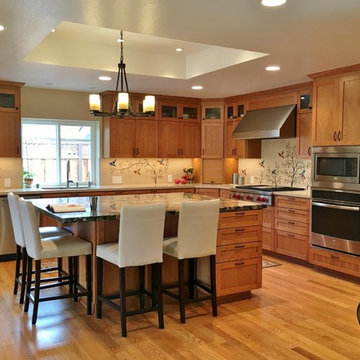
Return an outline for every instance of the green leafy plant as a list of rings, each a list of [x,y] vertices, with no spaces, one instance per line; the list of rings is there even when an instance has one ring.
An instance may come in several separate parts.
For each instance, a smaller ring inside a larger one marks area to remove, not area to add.
[[[23,177],[24,181],[26,179],[32,179],[34,178],[34,174],[32,172],[25,170],[23,170]]]

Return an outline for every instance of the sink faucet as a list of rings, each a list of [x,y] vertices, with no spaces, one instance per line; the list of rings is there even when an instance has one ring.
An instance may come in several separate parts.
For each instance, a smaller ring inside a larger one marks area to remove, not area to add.
[[[74,183],[74,181],[72,180],[70,180],[70,159],[68,159],[66,163],[66,188],[69,189],[70,187],[70,183]]]

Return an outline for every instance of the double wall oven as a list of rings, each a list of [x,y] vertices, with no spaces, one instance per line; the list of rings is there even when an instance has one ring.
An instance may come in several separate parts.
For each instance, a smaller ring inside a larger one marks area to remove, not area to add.
[[[311,232],[310,241],[312,245],[344,252],[360,256],[360,147],[356,146],[340,146],[336,147],[313,147],[312,179],[311,222]]]

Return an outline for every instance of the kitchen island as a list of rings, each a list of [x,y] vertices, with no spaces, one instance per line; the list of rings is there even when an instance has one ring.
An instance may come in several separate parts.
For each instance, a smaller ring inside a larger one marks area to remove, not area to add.
[[[44,215],[51,218],[70,230],[75,234],[93,243],[93,267],[94,293],[96,293],[95,281],[96,267],[96,245],[118,241],[119,220],[120,210],[123,205],[143,205],[159,203],[166,203],[165,236],[176,236],[179,209],[182,201],[199,201],[212,199],[208,196],[186,193],[159,193],[157,194],[149,194],[106,196],[98,197],[97,209],[91,210],[90,206],[91,197],[35,199],[31,200],[35,207]],[[238,201],[227,199],[221,199],[217,247],[217,288],[219,297],[225,297],[240,295],[242,297],[251,295],[250,291],[261,286],[261,251],[262,209],[264,205],[246,201]],[[117,268],[108,262],[104,268],[104,292],[112,293],[118,290]],[[176,259],[164,255],[163,274],[164,284],[176,283],[177,273]],[[70,203],[84,204],[86,211],[81,212],[61,213],[55,213],[49,210],[47,206],[55,204],[65,204]],[[204,263],[209,259],[205,258],[199,262],[198,271],[198,277],[206,283],[208,279],[207,268]],[[137,286],[137,269],[133,268],[133,272],[129,271],[127,282],[131,290]],[[193,240],[196,241],[196,233]]]

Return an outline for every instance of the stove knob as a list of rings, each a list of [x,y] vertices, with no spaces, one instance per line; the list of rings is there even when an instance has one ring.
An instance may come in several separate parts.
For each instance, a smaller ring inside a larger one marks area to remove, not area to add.
[[[237,194],[237,198],[238,200],[242,198],[240,194]]]
[[[261,202],[259,201],[263,201],[263,198],[259,197],[257,197],[256,201]]]
[[[266,198],[262,198],[262,202],[266,202],[266,204],[269,200]]]
[[[247,195],[246,198],[246,200],[249,200],[253,198],[249,195]]]
[[[232,196],[233,199],[236,199],[237,198],[237,194],[234,193]]]
[[[244,196],[243,195],[239,195],[238,199],[243,200]]]

